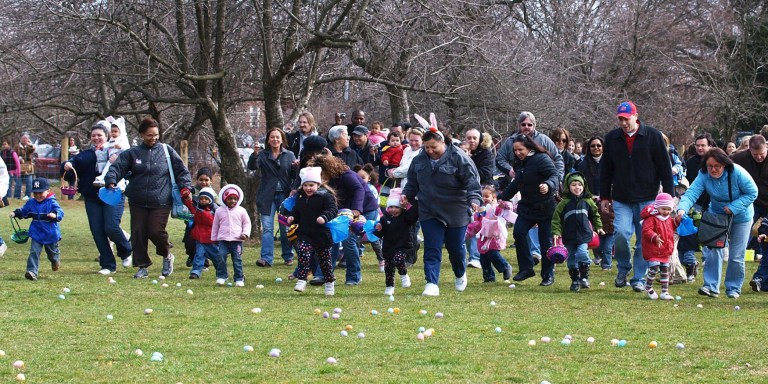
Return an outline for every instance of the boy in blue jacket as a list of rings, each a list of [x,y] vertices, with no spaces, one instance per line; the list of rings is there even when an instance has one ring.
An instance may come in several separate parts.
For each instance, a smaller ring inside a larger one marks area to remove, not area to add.
[[[64,214],[54,195],[50,190],[48,180],[43,178],[33,179],[32,188],[33,199],[27,200],[24,206],[10,213],[10,217],[29,218],[33,220],[29,228],[29,234],[31,241],[30,254],[27,261],[27,270],[24,277],[32,281],[37,281],[40,254],[44,247],[53,271],[57,271],[60,267],[60,254],[57,242],[61,239],[61,232],[58,222],[63,219]]]

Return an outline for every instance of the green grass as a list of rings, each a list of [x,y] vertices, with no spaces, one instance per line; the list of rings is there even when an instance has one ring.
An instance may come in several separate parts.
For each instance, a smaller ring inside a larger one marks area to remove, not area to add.
[[[375,382],[434,382],[591,383],[636,383],[650,379],[664,383],[761,382],[767,374],[763,320],[766,308],[766,298],[747,289],[739,300],[711,299],[696,295],[697,285],[673,285],[670,293],[684,297],[675,308],[672,302],[651,301],[629,289],[612,288],[615,272],[593,272],[593,288],[579,294],[569,293],[565,266],[558,266],[556,284],[549,288],[537,287],[538,277],[510,289],[503,283],[483,284],[480,270],[469,269],[469,288],[463,293],[455,293],[447,257],[443,268],[440,298],[422,298],[423,272],[421,263],[410,270],[414,286],[408,289],[397,288],[394,303],[383,295],[384,283],[372,252],[364,256],[364,282],[358,287],[337,286],[337,296],[326,299],[320,287],[309,287],[304,294],[294,293],[292,282],[275,283],[276,276],[285,279],[292,269],[281,265],[266,270],[255,267],[259,247],[245,249],[246,288],[216,288],[212,270],[196,281],[188,280],[181,243],[182,223],[173,219],[168,228],[177,247],[176,271],[167,281],[168,289],[152,283],[159,273],[159,259],[150,270],[152,279],[132,280],[133,269],[120,268],[112,285],[97,273],[96,253],[81,202],[63,201],[66,216],[62,224],[62,269],[54,274],[43,261],[38,282],[29,282],[23,278],[29,246],[10,242],[10,222],[0,218],[0,232],[11,248],[0,262],[0,348],[8,354],[0,360],[0,382],[11,382],[17,373],[11,362],[21,359],[26,363],[25,373],[30,383],[138,383]],[[325,319],[314,314],[315,307],[330,312],[336,307],[344,309],[340,320]],[[415,340],[419,327],[434,328],[437,334],[423,342]],[[529,347],[528,340],[550,336],[553,342]],[[629,341],[624,349],[609,345],[612,337]],[[572,346],[560,346],[560,341],[566,333],[575,337]],[[164,362],[149,362],[153,351],[164,353]],[[355,327],[348,338],[339,335],[346,323]],[[267,356],[271,348],[283,350],[280,359]],[[63,301],[57,297],[65,286],[72,290]],[[338,359],[336,366],[325,363],[329,355]],[[748,262],[747,278],[758,264]],[[646,346],[652,339],[660,344],[655,350]],[[396,315],[387,313],[389,306],[403,311]],[[255,352],[243,352],[244,345],[253,345]],[[137,347],[144,351],[142,358],[132,354]],[[255,306],[264,309],[259,315],[250,312]],[[590,345],[584,340],[591,335],[597,341]],[[154,314],[143,315],[144,308],[153,308]],[[445,318],[435,319],[434,313],[443,311]],[[682,351],[674,347],[679,341],[686,345]],[[357,332],[365,332],[365,339],[357,339]],[[514,263],[511,250],[505,255]],[[372,308],[381,314],[372,317]],[[127,211],[123,227],[128,227]]]

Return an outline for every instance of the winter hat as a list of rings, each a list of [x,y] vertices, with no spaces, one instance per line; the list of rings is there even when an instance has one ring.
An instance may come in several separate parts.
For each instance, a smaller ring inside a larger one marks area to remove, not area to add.
[[[582,173],[577,171],[578,172],[574,172],[567,174],[563,184],[567,191],[573,181],[579,181],[584,188],[584,192],[582,194],[585,196],[590,196],[592,192],[590,192],[584,176]]]
[[[317,135],[313,135],[308,137],[304,139],[303,144],[302,151],[307,152],[319,152],[327,146],[327,140],[321,136]]]
[[[657,209],[662,207],[673,208],[674,208],[674,201],[671,195],[670,195],[666,193],[661,193],[657,195],[654,205]]]
[[[300,177],[302,185],[307,182],[314,182],[320,184],[322,181],[321,176],[322,168],[318,167],[308,167],[300,169]]]
[[[203,197],[203,196],[207,197],[210,201],[210,202],[214,202],[216,198],[216,194],[214,190],[213,189],[209,187],[205,187],[200,190],[198,197]],[[236,190],[235,192],[232,193],[236,193]]]
[[[230,195],[234,195],[238,197],[238,205],[242,204],[243,198],[243,193],[240,187],[234,184],[228,184],[221,189],[220,194],[220,203],[223,204]]]
[[[390,193],[387,200],[387,208],[390,207],[397,207],[402,208],[402,206],[400,202],[402,194],[402,188],[392,188],[389,193]]]

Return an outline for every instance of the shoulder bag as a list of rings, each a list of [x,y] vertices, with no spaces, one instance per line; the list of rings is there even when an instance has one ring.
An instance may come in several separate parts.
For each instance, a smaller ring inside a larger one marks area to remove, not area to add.
[[[728,242],[733,218],[731,214],[718,214],[708,210],[703,212],[698,231],[698,238],[702,245],[712,248],[724,248]],[[733,200],[731,189],[731,175],[732,171],[729,171],[728,178],[728,186],[729,198],[732,203]]]
[[[187,207],[183,204],[179,188],[175,180],[175,176],[171,162],[170,156],[167,148],[167,144],[162,144],[165,153],[172,185],[172,200],[173,200],[171,212],[171,217],[187,221],[193,221],[193,216]]]

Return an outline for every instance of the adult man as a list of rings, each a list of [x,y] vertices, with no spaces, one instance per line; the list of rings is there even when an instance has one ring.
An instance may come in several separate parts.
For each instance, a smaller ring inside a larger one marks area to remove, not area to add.
[[[706,152],[710,150],[714,145],[714,141],[712,137],[709,133],[704,133],[697,136],[694,143],[695,154],[690,157],[686,160],[686,167],[687,171],[685,177],[690,186],[699,174],[702,158]],[[699,248],[698,236],[694,233],[693,235],[681,236],[678,245],[678,251],[681,256],[680,259],[685,268],[688,282],[693,282],[697,273],[697,261],[695,257],[695,253]],[[696,202],[694,206],[697,211],[701,212],[709,206],[709,196],[705,191]]]
[[[331,128],[328,133],[329,149],[332,155],[341,159],[352,169],[357,164],[364,165],[357,153],[350,148],[350,137],[347,133],[347,126],[339,125]]]
[[[496,168],[507,176],[500,184],[500,188],[504,188],[514,177],[514,171],[512,165],[514,159],[513,142],[515,137],[519,135],[526,135],[549,152],[553,159],[555,167],[558,173],[558,183],[562,183],[564,175],[564,161],[554,142],[546,135],[536,131],[536,118],[531,112],[523,111],[519,116],[517,120],[518,131],[505,141],[497,152],[496,161]],[[537,227],[533,227],[529,233],[529,242],[531,245],[531,254],[537,264],[541,258],[541,252],[538,237],[538,231]]]
[[[605,145],[601,169],[600,191],[601,209],[607,213],[612,203],[615,214],[614,226],[616,238],[615,249],[615,256],[618,266],[618,273],[615,282],[615,287],[625,287],[627,283],[627,275],[634,265],[634,274],[630,282],[634,291],[643,293],[648,264],[642,257],[640,211],[647,205],[654,202],[660,185],[665,193],[674,194],[671,165],[666,148],[666,144],[660,132],[654,128],[639,121],[636,107],[630,100],[619,104],[617,115],[619,126],[608,133],[604,138]],[[630,243],[633,232],[636,237],[634,260],[630,262],[631,250]]]
[[[758,196],[753,205],[755,213],[754,216],[755,220],[765,216],[768,212],[768,161],[765,160],[768,153],[768,145],[766,145],[766,139],[761,135],[753,135],[749,141],[749,151],[738,151],[731,156],[735,164],[742,166],[749,174],[756,183],[758,191]],[[768,281],[768,268],[763,268],[763,263],[768,263],[761,261],[761,265],[756,272],[750,282],[750,285],[754,291],[767,290],[765,282]]]
[[[351,123],[347,125],[347,132],[349,137],[352,137],[355,127],[359,126],[363,126],[366,120],[365,117],[365,112],[361,110],[354,110],[351,115]]]
[[[298,124],[298,129],[293,132],[287,134],[287,148],[293,152],[296,159],[299,159],[300,154],[303,147],[304,140],[309,136],[318,135],[318,132],[316,128],[316,121],[313,115],[307,111],[299,115]]]
[[[373,165],[377,165],[378,155],[377,151],[371,147],[371,145],[368,139],[369,130],[364,126],[360,125],[355,127],[352,134],[352,142],[350,146],[351,150],[357,153],[363,164],[369,163]]]

